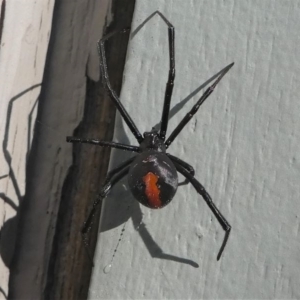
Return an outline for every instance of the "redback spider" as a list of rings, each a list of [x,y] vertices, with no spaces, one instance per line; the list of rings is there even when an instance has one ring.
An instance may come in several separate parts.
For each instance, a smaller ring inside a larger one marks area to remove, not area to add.
[[[103,83],[116,107],[138,142],[139,146],[128,145],[109,141],[104,141],[93,139],[74,137],[67,137],[67,142],[76,143],[85,143],[115,148],[138,153],[137,155],[124,162],[119,166],[108,173],[101,190],[95,201],[86,221],[85,221],[81,232],[83,237],[83,241],[86,249],[88,250],[88,246],[87,235],[91,228],[96,210],[98,206],[117,182],[126,175],[128,175],[128,183],[130,190],[137,201],[146,206],[153,209],[161,208],[167,205],[173,198],[177,190],[178,184],[178,176],[177,172],[181,173],[203,198],[215,216],[225,232],[224,239],[216,259],[219,260],[225,247],[230,233],[231,227],[213,202],[210,196],[202,185],[194,176],[195,172],[192,166],[180,159],[166,152],[167,149],[204,102],[214,90],[216,86],[233,65],[234,63],[228,65],[211,86],[206,89],[204,93],[193,107],[185,116],[166,140],[166,135],[169,118],[170,103],[174,84],[175,72],[175,51],[174,46],[175,34],[175,30],[172,24],[166,19],[164,15],[157,11],[156,13],[161,17],[168,27],[169,55],[170,63],[168,80],[166,86],[163,108],[160,125],[160,131],[153,128],[150,132],[146,132],[142,135],[120,101],[118,96],[111,86],[107,69],[107,65],[104,45],[106,40],[117,33],[124,33],[131,29],[126,29],[119,31],[115,31],[102,38],[98,43],[98,51],[100,59],[100,71],[103,79]]]

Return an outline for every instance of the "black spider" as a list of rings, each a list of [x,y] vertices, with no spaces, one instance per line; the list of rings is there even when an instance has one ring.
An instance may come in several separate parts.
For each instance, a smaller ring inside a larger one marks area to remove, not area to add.
[[[176,192],[178,185],[178,177],[177,172],[181,173],[203,198],[219,222],[225,232],[225,236],[221,247],[217,256],[217,260],[219,260],[227,242],[230,233],[231,227],[212,201],[210,196],[202,185],[194,176],[194,168],[190,165],[182,160],[166,152],[166,150],[212,92],[216,86],[233,65],[234,63],[228,65],[215,81],[204,93],[193,107],[186,115],[166,140],[166,135],[168,123],[171,98],[174,84],[175,72],[175,52],[174,48],[175,30],[172,24],[166,19],[164,15],[157,11],[156,13],[164,20],[168,27],[170,65],[168,81],[166,87],[164,103],[159,132],[153,128],[150,132],[146,132],[142,135],[125,109],[116,93],[111,86],[107,70],[107,66],[104,45],[106,40],[117,33],[124,33],[130,29],[126,29],[113,32],[101,39],[98,44],[98,49],[100,60],[100,71],[102,75],[105,86],[116,107],[138,142],[139,146],[128,145],[119,143],[99,140],[74,137],[67,137],[67,142],[76,143],[87,143],[101,146],[105,146],[139,153],[134,157],[130,158],[119,166],[108,173],[99,195],[93,204],[92,209],[83,227],[82,232],[84,244],[86,248],[88,247],[87,234],[90,230],[97,207],[103,198],[105,198],[112,187],[122,178],[127,174],[129,187],[135,198],[142,204],[150,208],[161,208],[168,204],[173,198]]]

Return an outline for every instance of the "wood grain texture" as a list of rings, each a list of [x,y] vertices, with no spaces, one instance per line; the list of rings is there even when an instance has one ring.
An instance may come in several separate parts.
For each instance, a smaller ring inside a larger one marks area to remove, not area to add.
[[[112,28],[130,26],[134,1],[118,6],[115,1],[89,1],[57,1],[54,9],[52,30],[39,104],[36,129],[26,172],[26,194],[21,206],[21,216],[17,248],[12,266],[12,274],[10,282],[10,299],[81,299],[86,297],[90,277],[91,267],[81,241],[80,230],[91,204],[95,198],[107,169],[110,153],[109,149],[66,144],[66,135],[88,136],[111,141],[114,127],[115,109],[99,81],[99,62],[96,51],[97,41],[101,36],[106,18],[113,15]],[[112,67],[112,83],[118,91],[122,82],[122,74],[126,53],[127,36],[122,36],[109,46],[111,55],[107,63]],[[97,236],[97,226],[95,226],[91,238],[91,250],[93,250]]]

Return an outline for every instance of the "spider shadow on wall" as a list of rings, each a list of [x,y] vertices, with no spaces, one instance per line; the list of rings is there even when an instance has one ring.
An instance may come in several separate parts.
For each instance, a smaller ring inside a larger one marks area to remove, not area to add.
[[[22,203],[24,196],[21,191],[18,177],[13,167],[13,162],[14,158],[11,154],[9,148],[9,143],[16,137],[10,133],[11,126],[14,119],[14,105],[16,101],[22,100],[22,97],[27,93],[42,85],[40,84],[36,84],[26,89],[10,99],[8,105],[6,116],[6,122],[4,132],[4,137],[2,143],[2,148],[4,160],[6,161],[8,168],[8,173],[0,177],[0,180],[7,180],[7,187],[11,184],[13,188],[15,196],[15,200],[4,191],[0,191],[0,197],[3,202],[16,212],[15,216],[6,220],[1,228],[0,234],[1,238],[0,253],[3,263],[10,269],[16,243],[18,222],[19,218],[19,208]],[[25,157],[25,171],[27,168],[27,160],[30,149],[32,139],[31,132],[32,134],[33,114],[37,106],[38,100],[38,96],[32,106],[28,114],[28,124],[26,149],[22,153]],[[0,292],[6,299],[7,297],[4,291],[0,286]]]

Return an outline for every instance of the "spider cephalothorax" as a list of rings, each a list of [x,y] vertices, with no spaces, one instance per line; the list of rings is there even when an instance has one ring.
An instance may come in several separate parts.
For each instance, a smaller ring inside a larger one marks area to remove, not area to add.
[[[153,150],[159,152],[166,152],[166,147],[164,142],[159,135],[158,131],[154,130],[152,130],[152,131],[144,133],[144,138],[142,142],[140,143],[140,147],[141,151]]]

